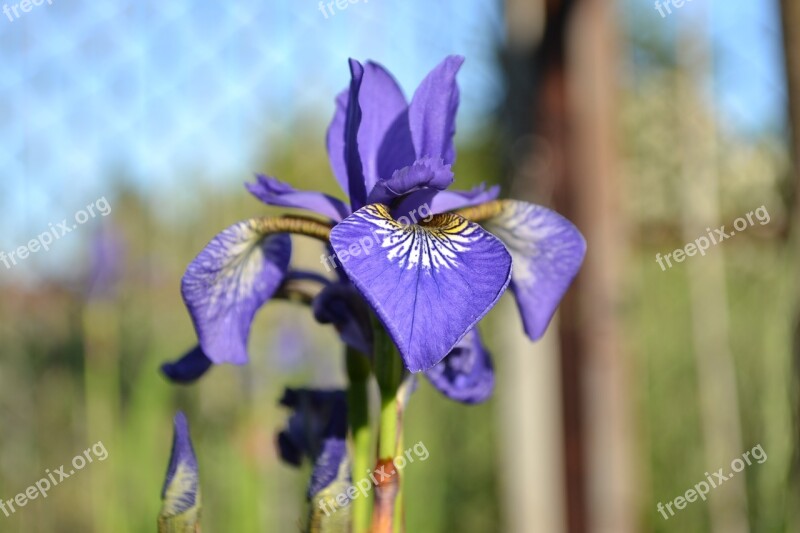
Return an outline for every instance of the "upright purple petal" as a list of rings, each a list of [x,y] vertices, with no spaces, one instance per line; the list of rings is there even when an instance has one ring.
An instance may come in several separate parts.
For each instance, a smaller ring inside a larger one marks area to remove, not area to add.
[[[202,350],[211,361],[217,364],[225,363],[242,364],[247,362],[247,342],[252,321],[256,312],[275,292],[280,285],[287,270],[291,253],[291,241],[287,234],[265,235],[257,218],[234,224],[216,236],[189,265],[182,279],[182,295],[193,321]]]
[[[273,177],[257,174],[257,183],[246,183],[245,186],[251,194],[268,205],[305,209],[322,215],[336,222],[340,221],[350,214],[350,208],[340,200],[325,194],[313,191],[299,191]]]
[[[408,127],[407,102],[402,90],[389,72],[377,63],[367,62],[364,67],[363,79],[359,93],[359,103],[362,114],[357,138],[367,195],[380,179],[388,179],[394,171],[412,164],[415,159],[414,147]]]
[[[508,285],[511,274],[511,257],[501,242],[478,225],[453,214],[433,216],[428,223],[406,225],[394,220],[383,204],[372,204],[361,209],[333,228],[331,235],[331,243],[345,271],[376,312],[397,346],[409,370],[416,372],[430,368],[443,359],[463,336],[493,307]]]
[[[352,210],[356,210],[365,204],[367,195],[362,162],[358,144],[358,132],[361,124],[362,114],[359,98],[364,72],[363,66],[358,62],[351,59],[349,63],[351,72],[351,81],[346,112],[344,135],[344,161],[348,178],[348,192]]]
[[[490,398],[494,388],[494,373],[492,364],[489,354],[482,343],[477,328],[473,328],[440,363],[425,372],[426,376],[433,386],[446,396],[454,400],[467,404],[473,404],[480,403]]]
[[[455,121],[459,100],[459,91],[456,81],[456,75],[465,58],[458,56],[448,56],[445,60],[432,70],[416,90],[409,107],[409,123],[417,157],[429,157],[442,158],[446,164],[452,164],[455,159],[455,149],[453,139],[455,132]]]
[[[519,201],[505,200],[502,213],[484,223],[485,227],[505,243],[514,260],[511,288],[518,305],[526,334],[533,340],[540,338],[544,333],[562,298],[581,266],[586,250],[586,242],[577,228],[568,220],[557,213],[544,207]]]
[[[171,382],[182,384],[189,384],[195,381],[201,377],[210,369],[213,364],[211,360],[207,357],[200,346],[198,345],[176,361],[164,363],[161,367],[163,373]]]
[[[350,89],[347,89],[338,94],[335,100],[335,112],[326,134],[326,142],[329,160],[333,173],[344,193],[348,195],[350,194],[349,180],[345,155],[345,132],[347,117],[348,104]]]
[[[394,200],[414,191],[424,188],[442,191],[453,183],[453,173],[449,164],[444,164],[441,158],[424,157],[416,161],[410,166],[402,168],[394,172],[391,178],[378,181],[368,197],[368,203],[382,203],[389,204]]]

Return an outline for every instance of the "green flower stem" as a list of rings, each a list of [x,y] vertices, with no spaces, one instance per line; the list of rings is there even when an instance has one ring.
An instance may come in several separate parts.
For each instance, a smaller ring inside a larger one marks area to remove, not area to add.
[[[375,506],[371,530],[377,533],[393,533],[401,530],[401,522],[402,511],[399,504],[401,500],[401,487],[399,475],[392,462],[396,455],[399,444],[398,436],[402,433],[401,416],[402,403],[398,397],[403,378],[403,364],[395,345],[379,321],[373,316],[374,348],[374,364],[376,379],[380,390],[381,402],[377,468],[390,475],[388,480],[383,479],[375,488]]]
[[[348,347],[346,353],[346,363],[349,380],[348,397],[348,415],[353,441],[352,482],[364,477],[372,466],[371,453],[371,437],[369,415],[368,382],[371,373],[369,360],[362,354]],[[352,533],[365,533],[369,530],[372,500],[371,491],[367,497],[357,498],[352,501]]]

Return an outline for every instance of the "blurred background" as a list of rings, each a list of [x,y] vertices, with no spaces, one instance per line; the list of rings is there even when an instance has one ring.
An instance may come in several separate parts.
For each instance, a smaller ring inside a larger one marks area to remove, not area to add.
[[[307,310],[287,302],[270,302],[257,317],[246,368],[220,367],[191,387],[170,386],[157,370],[197,342],[179,293],[182,271],[213,235],[238,220],[271,212],[241,187],[256,172],[268,173],[303,189],[320,189],[341,197],[328,164],[323,140],[335,96],[349,81],[347,58],[374,59],[392,70],[409,96],[425,74],[447,54],[464,54],[455,171],[459,189],[485,181],[502,185],[504,195],[552,206],[576,223],[588,240],[587,261],[544,340],[527,342],[511,301],[504,299],[482,325],[499,374],[494,399],[475,408],[454,404],[423,383],[408,407],[406,441],[426,443],[430,458],[405,469],[408,532],[800,532],[798,465],[800,198],[800,3],[789,0],[740,1],[468,0],[363,0],[326,10],[315,0],[280,3],[238,1],[216,6],[181,0],[171,2],[58,0],[0,16],[0,250],[7,254],[80,211],[107,200],[111,213],[98,213],[42,250],[0,270],[0,498],[7,500],[100,440],[109,458],[91,465],[7,518],[0,514],[0,532],[153,532],[177,408],[187,412],[201,466],[204,531],[298,531],[305,518],[303,500],[308,475],[280,464],[273,442],[287,415],[276,404],[285,386],[343,385],[343,357],[334,331],[314,323]],[[665,521],[655,506],[669,502],[758,444],[767,456]],[[662,270],[656,259],[762,206],[770,217],[699,255]],[[319,248],[299,239],[299,262],[318,267]]]

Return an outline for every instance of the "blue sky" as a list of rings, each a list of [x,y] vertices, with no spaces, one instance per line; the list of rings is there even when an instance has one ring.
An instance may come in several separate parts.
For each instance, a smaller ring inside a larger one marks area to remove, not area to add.
[[[0,17],[0,225],[0,250],[10,250],[98,198],[114,192],[108,176],[123,168],[131,184],[152,197],[200,182],[212,183],[235,175],[246,181],[264,155],[263,141],[271,135],[286,134],[298,116],[318,118],[321,143],[313,149],[323,150],[322,133],[332,110],[332,98],[348,82],[347,57],[376,59],[389,67],[409,93],[431,67],[447,54],[459,53],[468,57],[459,79],[463,90],[458,132],[462,138],[477,130],[496,104],[500,92],[494,45],[502,35],[501,3],[489,0],[430,1],[416,0],[362,0],[325,19],[314,0],[284,2],[240,1],[198,6],[190,0],[96,2],[52,0],[11,21]],[[784,103],[777,24],[772,2],[719,2],[709,2],[718,47],[717,86],[723,114],[735,128],[751,131],[781,123]],[[676,25],[706,0],[692,0],[677,13],[662,20],[647,2],[636,6],[653,24]]]

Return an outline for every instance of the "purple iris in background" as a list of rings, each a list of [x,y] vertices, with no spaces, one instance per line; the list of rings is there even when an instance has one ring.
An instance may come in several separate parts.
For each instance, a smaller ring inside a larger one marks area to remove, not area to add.
[[[335,280],[308,273],[321,287],[311,301],[317,320],[335,325],[345,343],[369,356],[372,342],[370,316],[373,312],[398,349],[408,371],[424,372],[433,385],[454,400],[472,404],[489,398],[494,382],[492,365],[476,326],[510,286],[517,303],[525,332],[533,341],[542,336],[560,301],[583,262],[586,241],[572,223],[548,208],[513,200],[497,200],[499,188],[480,186],[468,191],[451,190],[456,152],[453,141],[459,97],[456,76],[464,58],[451,55],[434,68],[421,83],[409,102],[390,73],[377,63],[350,61],[351,84],[336,99],[336,110],[327,134],[327,147],[334,175],[349,198],[349,204],[320,192],[300,191],[272,177],[259,175],[247,190],[268,205],[306,209],[326,220],[256,218],[236,223],[215,237],[188,267],[182,283],[182,293],[197,333],[200,346],[163,370],[175,381],[193,381],[214,364],[247,362],[247,340],[254,315],[264,303],[282,292],[290,272],[291,244],[289,232],[316,236],[329,245],[321,263],[337,272]]]
[[[300,466],[305,458],[310,460],[313,465],[312,475],[308,490],[308,499],[312,498],[338,479],[350,480],[349,465],[347,461],[347,413],[346,392],[341,390],[292,389],[287,388],[279,403],[292,410],[286,428],[279,433],[277,439],[278,449],[281,457],[285,462],[294,466]]]

